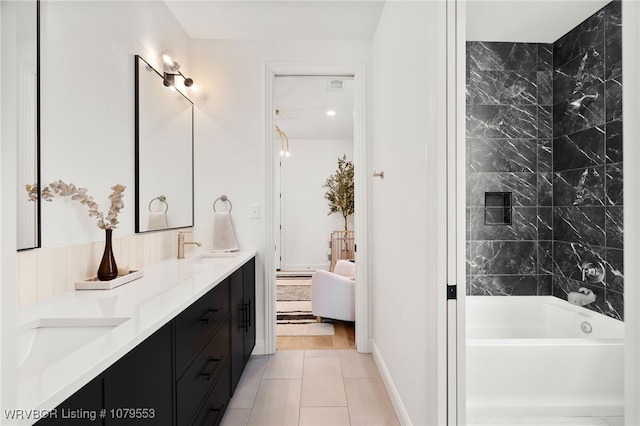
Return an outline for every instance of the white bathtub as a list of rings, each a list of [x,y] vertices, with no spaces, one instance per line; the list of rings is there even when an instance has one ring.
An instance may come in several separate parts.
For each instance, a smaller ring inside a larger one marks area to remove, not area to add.
[[[555,297],[509,296],[502,297],[468,296],[466,300],[466,384],[467,412],[472,415],[495,414],[589,416],[623,415],[623,379],[624,323],[577,306]],[[592,328],[592,333],[585,333],[580,326],[587,322]]]

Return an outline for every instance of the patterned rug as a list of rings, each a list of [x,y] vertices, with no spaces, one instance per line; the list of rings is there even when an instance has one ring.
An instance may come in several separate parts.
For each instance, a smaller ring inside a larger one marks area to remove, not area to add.
[[[299,280],[287,279],[285,280],[277,279],[277,300],[276,304],[277,312],[277,335],[282,336],[302,336],[325,335],[334,335],[335,331],[332,323],[316,323],[316,317],[312,314],[311,301],[311,289],[310,280]]]

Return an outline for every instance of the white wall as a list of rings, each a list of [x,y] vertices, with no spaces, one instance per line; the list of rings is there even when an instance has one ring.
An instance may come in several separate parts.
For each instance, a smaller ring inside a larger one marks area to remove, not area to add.
[[[326,189],[322,187],[328,177],[336,171],[338,158],[346,155],[348,160],[353,160],[354,147],[353,140],[290,140],[290,157],[282,157],[282,230],[283,241],[281,270],[304,270],[329,269],[328,246],[331,231],[344,229],[344,219],[340,213],[329,214],[328,202],[324,197]],[[353,216],[348,219],[349,229],[353,230]]]
[[[438,85],[436,72],[443,63],[437,60],[436,50],[445,40],[436,36],[439,2],[386,2],[373,42],[373,170],[384,170],[385,177],[373,181],[373,220],[371,236],[373,292],[373,351],[386,367],[400,400],[401,407],[396,406],[401,422],[417,425],[432,425],[437,423],[437,344],[436,331],[438,303],[445,303],[444,299],[437,301],[437,286],[445,286],[439,280],[440,270],[447,266],[436,262],[438,250],[445,250],[445,245],[436,238],[438,228],[446,225],[445,219],[437,214],[442,201],[435,196],[445,168],[441,160],[446,140],[437,141],[437,127],[446,125],[437,115],[447,107],[436,96]]]
[[[327,64],[370,64],[371,42],[299,41],[257,41],[193,40],[191,53],[193,77],[202,89],[202,96],[195,99],[196,112],[195,181],[195,238],[210,247],[212,243],[212,202],[222,194],[228,195],[233,205],[232,216],[240,248],[258,249],[256,313],[259,322],[257,329],[257,346],[264,345],[264,283],[263,258],[268,249],[265,245],[266,161],[265,119],[267,112],[265,102],[265,63]],[[250,219],[250,204],[259,204],[261,214],[259,219]]]
[[[185,75],[189,75],[189,38],[163,2],[157,1],[43,1],[41,16],[41,82],[42,180],[44,185],[59,179],[85,187],[103,211],[108,210],[110,187],[116,184],[127,186],[124,195],[125,208],[119,215],[120,224],[114,232],[114,239],[134,234],[134,55],[139,54],[157,69],[161,70],[161,53],[167,53],[180,62]],[[104,232],[97,227],[95,220],[87,215],[86,207],[68,199],[57,199],[50,203],[42,203],[42,246],[48,247],[104,240]]]

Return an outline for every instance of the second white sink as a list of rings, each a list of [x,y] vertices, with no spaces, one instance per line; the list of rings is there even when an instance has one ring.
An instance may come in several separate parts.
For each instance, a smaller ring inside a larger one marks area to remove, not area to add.
[[[130,319],[128,318],[50,318],[37,320],[19,327],[17,338],[18,372],[23,377],[27,377],[37,373],[48,366],[60,360],[99,337]]]

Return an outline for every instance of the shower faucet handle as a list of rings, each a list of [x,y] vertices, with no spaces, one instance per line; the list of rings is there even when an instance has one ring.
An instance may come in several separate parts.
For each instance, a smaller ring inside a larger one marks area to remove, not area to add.
[[[586,261],[582,263],[581,268],[582,280],[584,282],[595,283],[599,283],[603,281],[605,276],[605,272],[604,267],[601,262],[595,261]]]

